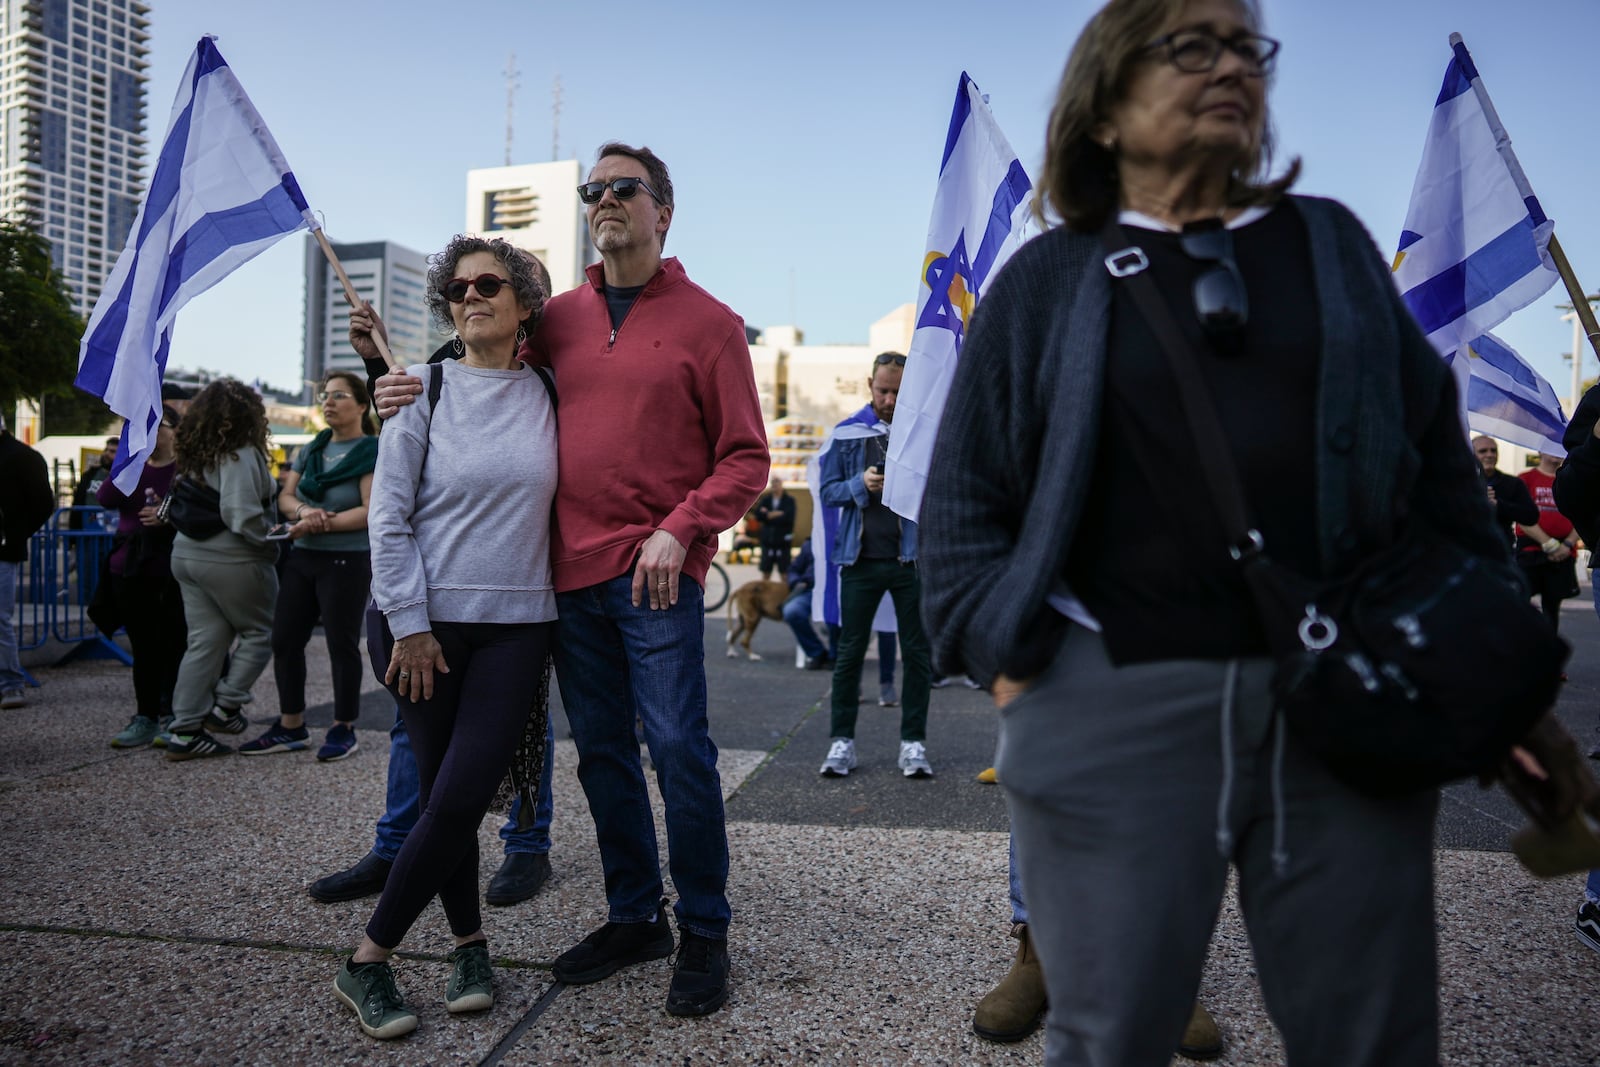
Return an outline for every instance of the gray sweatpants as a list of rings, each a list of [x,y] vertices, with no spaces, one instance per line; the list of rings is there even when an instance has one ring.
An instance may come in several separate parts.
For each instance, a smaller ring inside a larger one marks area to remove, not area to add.
[[[1283,1034],[1290,1065],[1436,1064],[1438,1036],[1432,869],[1436,791],[1379,802],[1336,782],[1270,714],[1270,661],[1169,661],[1114,668],[1100,635],[1074,625],[1050,670],[1003,711],[996,768],[1010,807],[1032,937],[1044,969],[1049,999],[1046,1064],[1127,1067],[1168,1064],[1185,1029],[1232,862],[1239,870],[1240,898],[1268,1011]],[[1273,764],[1279,741],[1281,797],[1275,800]],[[1227,1004],[1216,1013],[1227,1029]]]
[[[251,700],[250,689],[270,660],[272,623],[278,585],[276,570],[267,562],[214,562],[182,558],[172,559],[172,570],[182,593],[189,636],[173,693],[173,734],[194,734],[215,702],[230,707],[241,707]],[[238,641],[224,676],[221,667],[236,637]]]

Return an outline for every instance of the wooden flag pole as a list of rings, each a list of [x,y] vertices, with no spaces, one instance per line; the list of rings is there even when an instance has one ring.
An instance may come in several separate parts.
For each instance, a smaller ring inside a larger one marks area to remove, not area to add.
[[[360,298],[321,227],[317,227],[313,232],[325,256],[341,283],[349,306],[353,309],[358,309],[362,306]],[[384,337],[378,330],[373,330],[371,336],[381,356],[391,372],[396,371],[400,369],[390,350]]]
[[[1547,247],[1552,260],[1556,266],[1572,302],[1574,311],[1596,355],[1600,359],[1600,325],[1597,321],[1594,311],[1555,235],[1552,233]]]

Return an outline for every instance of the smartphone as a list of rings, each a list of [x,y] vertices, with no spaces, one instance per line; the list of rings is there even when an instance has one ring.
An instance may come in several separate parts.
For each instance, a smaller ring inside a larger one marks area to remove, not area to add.
[[[283,522],[273,527],[265,534],[268,541],[290,539],[291,523]]]

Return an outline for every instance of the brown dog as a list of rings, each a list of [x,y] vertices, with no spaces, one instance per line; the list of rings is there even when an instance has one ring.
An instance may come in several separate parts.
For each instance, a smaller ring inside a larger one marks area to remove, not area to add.
[[[754,631],[763,617],[782,620],[782,609],[789,592],[787,582],[772,580],[755,580],[745,583],[733,592],[728,601],[728,613],[727,656],[737,658],[736,641],[742,645],[748,660],[758,660],[763,658],[749,647]]]

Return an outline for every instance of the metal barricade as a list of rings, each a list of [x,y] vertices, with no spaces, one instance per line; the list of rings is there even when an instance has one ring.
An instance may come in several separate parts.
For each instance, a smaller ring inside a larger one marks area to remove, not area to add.
[[[47,638],[76,646],[68,655],[115,658],[131,666],[131,656],[97,629],[87,615],[114,544],[116,512],[94,507],[58,508],[46,525],[31,537],[29,560],[19,591],[19,649],[38,648]],[[73,529],[75,516],[79,529]]]

